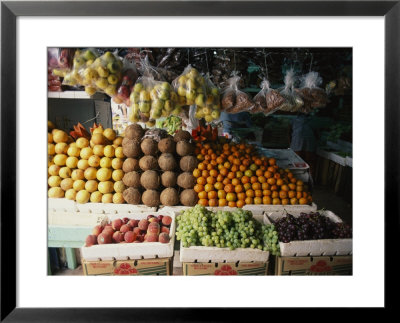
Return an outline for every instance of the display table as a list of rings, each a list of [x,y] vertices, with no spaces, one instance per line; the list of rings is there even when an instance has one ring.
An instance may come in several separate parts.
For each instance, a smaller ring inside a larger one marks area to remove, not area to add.
[[[337,143],[327,142],[326,146],[320,147],[317,150],[317,157],[318,155],[315,181],[322,186],[329,186],[334,190],[336,194],[340,194],[342,196],[350,203],[352,199],[352,145],[353,144],[339,140]]]
[[[87,236],[91,234],[93,227],[119,214],[122,217],[128,217],[132,214],[169,211],[180,212],[187,208],[182,206],[166,207],[147,207],[143,205],[115,204],[92,203],[80,204],[64,198],[56,199],[48,198],[48,248],[65,248],[68,269],[73,269],[77,268],[77,260],[74,248],[81,248],[84,244]],[[318,209],[314,203],[311,205],[290,205],[286,206],[280,205],[247,205],[243,208],[252,211],[254,218],[261,219],[264,211],[275,211],[283,209],[292,210],[314,211]],[[217,210],[230,210],[233,208],[223,207],[208,208],[216,211]],[[180,250],[180,243],[175,239],[174,251]],[[49,259],[49,274],[51,274]]]

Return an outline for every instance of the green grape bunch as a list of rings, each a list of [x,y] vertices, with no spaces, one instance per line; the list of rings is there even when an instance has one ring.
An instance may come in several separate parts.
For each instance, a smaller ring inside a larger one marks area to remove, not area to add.
[[[194,207],[186,210],[177,216],[177,225],[176,234],[177,240],[181,241],[183,247],[198,246],[202,246],[234,249],[239,248],[250,248],[268,251],[274,255],[280,255],[279,248],[278,235],[273,224],[264,225],[254,219],[251,211],[245,210],[239,208],[234,211],[222,211],[212,212],[205,207],[200,205]]]

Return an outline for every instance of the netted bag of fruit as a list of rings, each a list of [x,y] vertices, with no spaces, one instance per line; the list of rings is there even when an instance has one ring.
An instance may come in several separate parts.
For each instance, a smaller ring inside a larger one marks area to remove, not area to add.
[[[208,72],[205,77],[205,90],[206,90],[205,94],[199,94],[195,101],[196,107],[195,118],[200,120],[200,119],[204,118],[207,123],[211,122],[220,118],[220,106],[221,108],[220,99],[220,91],[218,87],[214,85],[210,78]]]
[[[203,76],[193,67],[189,64],[184,70],[181,75],[176,78],[172,83],[172,85],[176,92],[177,92],[180,105],[190,105],[195,104],[196,98],[201,94],[205,95],[205,80]]]
[[[84,71],[93,64],[93,62],[100,56],[97,50],[93,48],[89,48],[87,49],[78,49],[74,52],[74,56],[72,62],[72,69],[63,76],[64,78],[62,84],[69,86],[85,86],[85,84],[91,83],[90,77],[93,75],[86,74],[86,78]]]
[[[304,102],[304,106],[305,110],[309,111],[315,108],[321,108],[325,107],[328,101],[328,97],[325,90],[319,87],[322,83],[322,79],[317,72],[310,72],[307,74],[302,76],[300,88],[296,89],[296,91],[302,98]]]
[[[278,108],[286,101],[281,94],[276,90],[271,88],[268,80],[264,79],[261,84],[261,89],[259,93],[254,97],[255,107],[252,111],[252,113],[256,113],[261,112],[265,115],[269,115],[280,109]]]
[[[89,95],[93,95],[96,92],[101,92],[106,94],[111,97],[114,97],[117,93],[117,84],[121,81],[122,77],[122,73],[123,63],[122,58],[118,56],[114,53],[107,51],[102,55],[94,60],[94,62],[81,72],[87,82],[85,84],[85,90]]]
[[[112,97],[113,101],[118,104],[123,103],[130,107],[130,95],[132,91],[133,86],[138,78],[138,72],[136,66],[134,62],[124,58],[123,60],[122,77],[121,81],[118,83],[116,95]]]
[[[246,111],[250,112],[253,108],[255,104],[251,98],[248,94],[240,90],[238,85],[241,79],[237,72],[233,72],[233,76],[226,81],[227,86],[223,89],[222,93],[221,110],[227,113],[237,113]]]
[[[300,110],[303,106],[304,102],[300,96],[294,89],[296,78],[295,74],[292,68],[286,71],[284,79],[285,87],[281,88],[279,92],[281,96],[285,99],[285,102],[280,106],[279,110],[284,111],[292,112],[296,112]]]

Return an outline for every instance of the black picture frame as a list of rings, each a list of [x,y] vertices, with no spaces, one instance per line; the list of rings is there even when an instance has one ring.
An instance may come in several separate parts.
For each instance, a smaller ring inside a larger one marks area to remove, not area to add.
[[[384,16],[385,22],[385,308],[390,309],[394,305],[389,299],[389,289],[397,285],[392,279],[397,280],[398,274],[389,275],[392,260],[388,256],[395,254],[395,248],[388,240],[399,232],[399,187],[398,182],[400,174],[399,147],[399,133],[398,126],[400,110],[400,0],[394,1],[98,1],[94,7],[92,1],[1,1],[1,8],[1,236],[1,321],[10,322],[83,322],[88,321],[105,322],[146,321],[201,321],[210,319],[217,321],[234,320],[242,309],[198,309],[177,308],[171,309],[157,309],[75,308],[16,308],[16,243],[9,243],[16,240],[16,142],[16,41],[16,18],[22,16]],[[260,309],[252,309],[252,317],[263,315]],[[370,113],[375,113],[371,106]],[[391,280],[388,285],[388,276]]]

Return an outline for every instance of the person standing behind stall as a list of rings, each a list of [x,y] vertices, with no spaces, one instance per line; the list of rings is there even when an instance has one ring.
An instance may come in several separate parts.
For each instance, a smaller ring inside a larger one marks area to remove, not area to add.
[[[309,114],[299,113],[293,120],[290,129],[291,131],[290,148],[306,162],[310,167],[310,173],[313,178],[315,175],[315,166],[317,157],[316,153],[317,145],[317,141],[316,136],[312,127],[311,126],[311,118]]]
[[[233,114],[221,111],[220,118],[220,120],[223,124],[223,131],[224,135],[229,133],[229,137],[233,135],[232,129],[237,128],[241,128],[245,127],[249,128],[253,126],[253,124],[250,117],[250,113],[246,112],[241,112]]]

